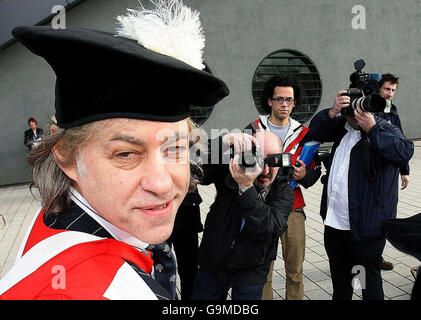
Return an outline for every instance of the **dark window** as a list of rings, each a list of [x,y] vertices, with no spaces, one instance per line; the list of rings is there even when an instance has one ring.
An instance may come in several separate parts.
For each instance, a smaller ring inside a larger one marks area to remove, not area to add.
[[[285,74],[291,74],[297,77],[304,88],[304,100],[301,106],[294,108],[290,116],[301,123],[308,121],[316,111],[320,103],[322,92],[322,85],[318,70],[312,61],[306,55],[295,50],[286,49],[276,51],[264,58],[258,66],[253,77],[252,84],[252,93],[254,102],[259,114],[265,113],[261,107],[260,98],[266,81],[274,75]]]
[[[199,107],[191,104],[190,109],[190,117],[196,124],[203,125],[209,117],[211,114],[213,110],[213,106],[209,107]],[[208,73],[212,74],[207,64],[205,62],[205,67],[204,71],[208,72]]]

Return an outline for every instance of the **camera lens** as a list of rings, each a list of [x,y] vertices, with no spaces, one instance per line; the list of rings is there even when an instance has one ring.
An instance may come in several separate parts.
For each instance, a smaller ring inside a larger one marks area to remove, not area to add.
[[[351,102],[351,106],[354,110],[355,109],[359,106],[361,110],[365,112],[375,112],[373,113],[383,112],[386,106],[386,99],[385,99],[380,96],[376,94],[373,94],[368,96],[362,97],[356,99]]]
[[[368,105],[369,99],[366,99],[369,97],[360,97],[355,99],[351,102],[351,106],[354,110],[358,107],[360,107],[361,110],[365,112],[367,111],[367,107]]]
[[[256,168],[255,167],[257,162],[256,159],[255,155],[254,155],[250,152],[242,152],[240,159],[239,167],[244,171],[245,171],[248,169]]]

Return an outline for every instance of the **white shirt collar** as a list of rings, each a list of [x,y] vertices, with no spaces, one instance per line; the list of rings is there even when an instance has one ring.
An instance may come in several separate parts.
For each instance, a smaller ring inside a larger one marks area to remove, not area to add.
[[[386,99],[386,106],[384,110],[384,113],[390,113],[391,109],[392,101],[388,99]]]
[[[107,231],[116,239],[128,244],[139,249],[145,249],[149,244],[145,243],[127,232],[120,229],[106,220],[102,217],[93,209],[82,195],[74,188],[70,188],[70,195],[71,199],[91,217],[96,221]]]
[[[345,125],[345,129],[349,132],[351,133],[349,134],[360,135],[361,133],[361,131],[359,130],[357,130],[350,126],[348,122],[346,122]]]

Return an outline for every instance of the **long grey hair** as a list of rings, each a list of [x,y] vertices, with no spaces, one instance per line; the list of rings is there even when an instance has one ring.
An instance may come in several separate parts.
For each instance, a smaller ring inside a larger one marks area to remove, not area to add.
[[[33,181],[30,188],[36,187],[39,191],[42,206],[46,213],[60,213],[68,209],[70,202],[69,189],[73,186],[73,182],[63,171],[61,167],[65,168],[74,165],[78,168],[80,175],[83,175],[83,166],[80,165],[81,155],[80,151],[91,141],[100,135],[103,130],[106,126],[106,120],[99,121],[68,129],[58,128],[52,133],[44,136],[39,146],[32,149],[28,156],[28,160],[32,168],[32,175]],[[195,161],[193,157],[190,157],[190,165],[192,173],[190,179],[190,187],[194,186],[199,182],[201,171],[200,165]],[[190,139],[197,147],[197,133],[200,128],[192,121],[188,119]],[[54,152],[60,156],[53,157]],[[43,131],[50,133],[50,130]]]

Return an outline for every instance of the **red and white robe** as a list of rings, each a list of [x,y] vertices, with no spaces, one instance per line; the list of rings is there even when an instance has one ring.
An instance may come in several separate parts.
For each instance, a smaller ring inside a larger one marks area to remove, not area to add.
[[[106,299],[116,299],[120,300],[139,299],[146,300],[167,299],[166,292],[148,275],[152,272],[153,261],[149,252],[139,250],[128,244],[114,239],[99,237],[85,232],[64,230],[50,228],[44,224],[44,210],[42,209],[35,218],[33,224],[28,231],[15,264],[11,269],[0,281],[0,299],[12,300],[55,299],[99,300]]]

